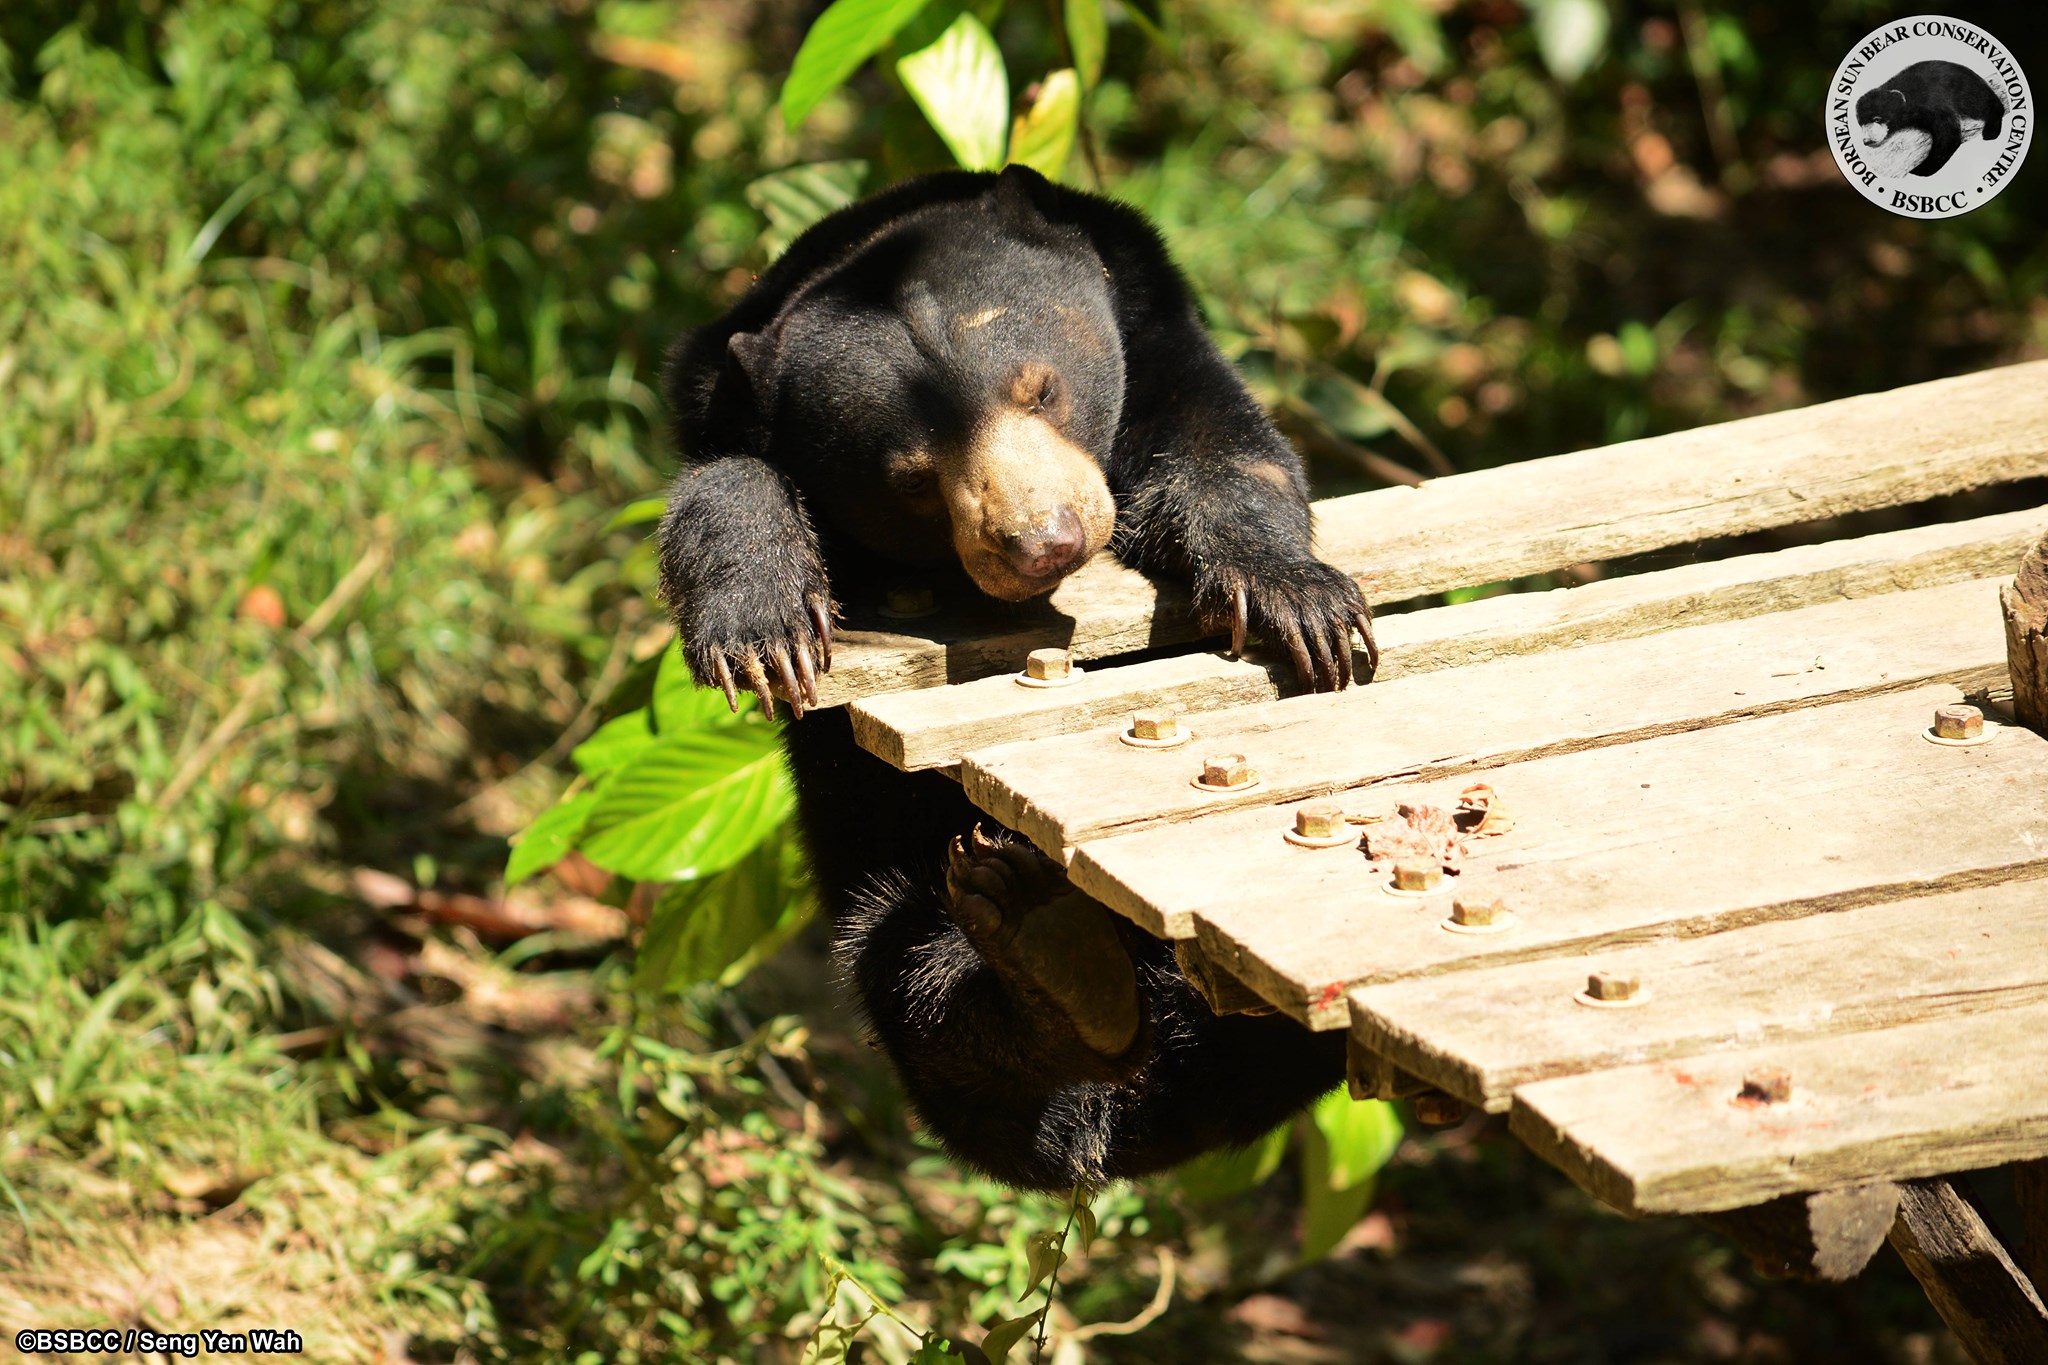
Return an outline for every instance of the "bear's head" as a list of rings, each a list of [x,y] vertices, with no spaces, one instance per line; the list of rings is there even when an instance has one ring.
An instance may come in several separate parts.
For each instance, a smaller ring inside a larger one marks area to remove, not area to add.
[[[1855,114],[1862,142],[1869,147],[1882,144],[1894,129],[1906,125],[1909,113],[1907,98],[1904,93],[1894,88],[1881,87],[1867,92],[1856,101]]]
[[[1033,201],[1045,182],[1012,167],[980,198],[931,206],[896,221],[796,292],[765,329],[731,337],[728,362],[751,394],[755,449],[794,480],[824,528],[892,561],[926,565],[954,557],[982,592],[1017,602],[1042,595],[1108,543],[1116,511],[1105,473],[1123,405],[1124,358],[1105,267],[1084,236],[1049,222]]]

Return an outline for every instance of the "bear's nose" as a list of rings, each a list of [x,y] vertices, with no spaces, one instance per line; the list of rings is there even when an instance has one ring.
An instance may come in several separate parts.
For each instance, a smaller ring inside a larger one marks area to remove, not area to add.
[[[1079,519],[1071,508],[1063,506],[1049,517],[1022,532],[1001,538],[1003,551],[1012,568],[1022,577],[1033,580],[1046,580],[1062,576],[1077,566],[1085,546],[1085,534]]]

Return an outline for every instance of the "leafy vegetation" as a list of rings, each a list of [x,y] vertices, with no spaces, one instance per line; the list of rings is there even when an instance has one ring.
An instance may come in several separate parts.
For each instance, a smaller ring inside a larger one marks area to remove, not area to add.
[[[1932,1360],[1947,1350],[1912,1291],[1880,1276],[1828,1297],[1761,1286],[1685,1225],[1618,1227],[1490,1128],[1402,1136],[1390,1111],[1337,1098],[1263,1143],[1144,1187],[1022,1199],[952,1167],[909,1128],[887,1075],[837,1008],[792,847],[772,722],[687,686],[656,603],[645,536],[668,462],[654,377],[670,337],[717,314],[808,221],[906,173],[1014,159],[1135,201],[1163,226],[1226,345],[1312,459],[1324,491],[1539,454],[2036,355],[2048,344],[2041,177],[1944,224],[1887,218],[1840,189],[1819,136],[1820,88],[1878,6],[1576,0],[1192,0],[1178,5],[841,0],[827,8],[720,0],[158,0],[0,9],[0,1299],[18,1325],[295,1326],[319,1359],[825,1360],[857,1340],[879,1359],[944,1358],[949,1340],[1073,1363],[1329,1351],[1360,1359]]]

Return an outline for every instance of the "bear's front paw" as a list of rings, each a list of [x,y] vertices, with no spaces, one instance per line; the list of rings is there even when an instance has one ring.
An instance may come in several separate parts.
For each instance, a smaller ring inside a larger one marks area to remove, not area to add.
[[[1380,660],[1369,608],[1356,584],[1339,570],[1313,559],[1260,565],[1218,565],[1201,570],[1194,583],[1194,605],[1204,630],[1230,633],[1232,655],[1242,654],[1248,628],[1272,642],[1285,645],[1303,682],[1320,691],[1348,687],[1353,677],[1351,633],[1356,628],[1363,643],[1363,665],[1356,674],[1360,682],[1370,682]]]
[[[821,573],[795,589],[766,584],[754,592],[713,593],[703,609],[684,612],[683,649],[693,675],[701,685],[720,687],[735,710],[741,686],[756,692],[764,712],[772,717],[777,687],[796,718],[818,703],[817,675],[830,669],[833,605]]]
[[[976,951],[1001,976],[1028,1013],[1043,1001],[1099,1058],[1114,1059],[1130,1051],[1139,1034],[1141,1015],[1135,969],[1106,908],[1068,885],[1058,868],[1031,846],[990,839],[978,826],[971,834],[954,838],[947,853],[946,880],[950,913]]]

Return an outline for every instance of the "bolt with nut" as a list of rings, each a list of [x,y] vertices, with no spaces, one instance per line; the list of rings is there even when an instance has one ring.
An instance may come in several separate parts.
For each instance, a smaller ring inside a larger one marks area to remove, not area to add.
[[[1461,897],[1453,902],[1450,918],[1451,922],[1462,927],[1482,928],[1498,926],[1513,917],[1504,901],[1497,898],[1489,901]]]
[[[1951,704],[1937,707],[1934,713],[1934,732],[1937,738],[1952,740],[1979,739],[1983,735],[1984,721],[1982,711],[1976,706],[1965,704]]]
[[[1641,993],[1641,981],[1637,975],[1611,972],[1594,972],[1588,978],[1584,994],[1591,999],[1604,1003],[1616,1003],[1636,1000]]]
[[[1443,870],[1441,864],[1433,860],[1415,859],[1402,859],[1395,862],[1392,871],[1391,885],[1394,890],[1413,893],[1424,893],[1436,890],[1440,887],[1443,879]]]
[[[1070,650],[1056,648],[1046,648],[1031,651],[1026,658],[1026,676],[1039,681],[1058,681],[1072,676],[1072,662]]]
[[[1241,752],[1209,756],[1204,761],[1201,782],[1208,787],[1223,789],[1247,787],[1256,779],[1256,773]]]
[[[1324,839],[1347,835],[1346,821],[1341,807],[1331,803],[1314,803],[1295,808],[1294,832],[1303,838]]]
[[[1179,726],[1177,713],[1167,708],[1149,707],[1136,710],[1132,716],[1130,732],[1134,738],[1153,741],[1173,740],[1179,737]]]

